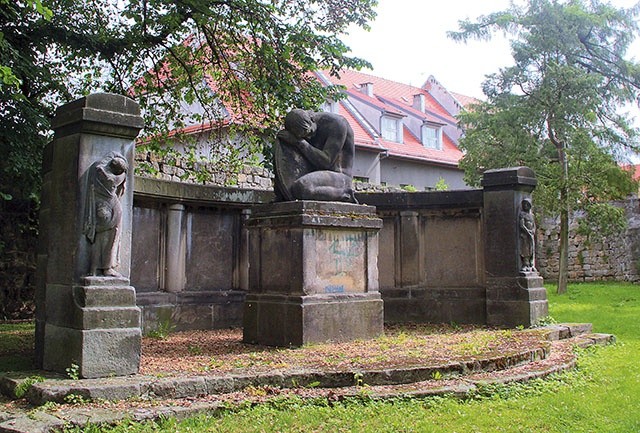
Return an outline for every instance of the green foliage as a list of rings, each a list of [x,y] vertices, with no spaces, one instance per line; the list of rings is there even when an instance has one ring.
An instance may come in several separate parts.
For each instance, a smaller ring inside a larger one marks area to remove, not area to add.
[[[159,339],[165,339],[175,330],[175,326],[170,319],[166,319],[158,322],[158,324],[156,328],[148,332],[147,335],[149,337]]]
[[[79,405],[84,404],[90,402],[90,400],[86,398],[79,394],[72,393],[68,394],[64,397],[64,399],[65,403],[75,405]]]
[[[636,16],[640,9],[617,9],[597,1],[574,0],[565,2],[549,0],[528,0],[524,7],[513,5],[508,10],[481,17],[475,22],[467,21],[460,22],[460,31],[449,33],[456,40],[466,40],[472,38],[488,39],[495,31],[510,34],[514,65],[488,77],[482,87],[487,99],[460,115],[460,123],[467,132],[459,144],[465,155],[461,163],[467,181],[476,185],[485,169],[524,165],[533,168],[539,178],[534,200],[538,209],[550,214],[561,216],[560,268],[561,280],[566,276],[568,213],[578,210],[586,211],[588,217],[583,229],[621,229],[621,213],[602,203],[622,198],[638,189],[630,174],[621,169],[618,162],[631,151],[637,152],[639,133],[626,114],[620,114],[619,108],[627,103],[635,103],[640,96],[640,64],[626,58],[628,46],[639,31]]]
[[[435,190],[438,191],[447,191],[449,188],[449,186],[444,178],[440,177],[436,184],[435,185]]]
[[[292,106],[308,108],[318,105],[328,94],[337,97],[339,89],[323,87],[309,72],[322,69],[334,73],[344,67],[359,68],[369,63],[349,55],[349,49],[339,38],[352,25],[365,27],[374,16],[375,0],[350,1],[290,0],[232,0],[212,1],[134,0],[124,2],[117,0],[36,0],[14,1],[2,0],[0,11],[0,103],[3,120],[0,130],[0,193],[21,198],[37,196],[43,148],[50,138],[50,120],[57,106],[91,92],[103,91],[133,96],[142,105],[146,122],[141,150],[172,154],[168,144],[178,142],[184,149],[193,170],[197,171],[202,161],[213,162],[228,169],[237,166],[239,160],[261,150],[265,136],[270,136],[283,113]],[[187,134],[202,124],[229,127],[232,136],[243,136],[242,142],[224,139],[206,155]],[[168,130],[182,131],[168,140]]]
[[[32,354],[34,343],[34,324],[31,322],[23,322],[19,323],[5,323],[0,326],[0,372],[5,371],[24,371],[33,369],[33,363]]]
[[[409,184],[405,185],[402,185],[401,187],[404,191],[409,192],[417,192],[417,188],[413,185]]]
[[[14,394],[16,398],[20,398],[24,397],[29,389],[36,383],[43,382],[45,379],[41,376],[36,375],[28,377],[19,383],[14,390]]]
[[[550,325],[556,324],[558,323],[556,319],[549,315],[537,319],[536,323],[531,327],[535,328],[540,327],[544,327]]]
[[[640,349],[640,288],[631,284],[607,284],[576,284],[569,287],[568,296],[560,296],[550,291],[550,312],[560,322],[593,322],[595,332],[614,333],[622,343],[581,351],[577,370],[520,384],[480,386],[475,393],[462,400],[453,397],[405,398],[383,401],[367,398],[346,399],[342,401],[323,399],[303,400],[299,398],[276,399],[267,404],[234,406],[234,410],[222,411],[216,415],[206,414],[181,420],[166,418],[155,422],[139,423],[127,421],[113,428],[92,425],[67,431],[126,433],[140,432],[244,432],[277,431],[297,432],[320,431],[353,432],[465,432],[484,433],[503,432],[518,433],[543,431],[550,433],[586,432],[621,433],[640,431],[640,420],[635,409],[640,389],[640,366],[636,360]]]
[[[68,377],[73,380],[79,380],[80,378],[80,368],[78,364],[72,363],[71,366],[66,368],[65,370],[67,374]]]

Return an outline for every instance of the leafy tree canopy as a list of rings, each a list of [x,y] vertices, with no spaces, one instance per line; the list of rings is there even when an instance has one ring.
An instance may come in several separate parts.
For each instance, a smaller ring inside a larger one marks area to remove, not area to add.
[[[630,9],[618,9],[596,0],[526,0],[523,5],[512,4],[508,10],[480,17],[475,21],[460,21],[460,31],[449,33],[454,39],[464,41],[470,38],[488,39],[497,31],[510,35],[514,64],[488,76],[482,87],[487,99],[461,115],[460,121],[467,134],[459,143],[465,154],[461,164],[470,183],[477,183],[482,171],[492,168],[527,164],[537,172],[539,183],[535,193],[538,208],[561,217],[560,274],[566,276],[566,262],[569,212],[586,209],[593,223],[600,227],[618,227],[623,213],[606,205],[607,200],[622,198],[637,188],[629,174],[620,168],[619,163],[632,152],[638,152],[638,131],[620,108],[626,104],[637,103],[640,95],[640,65],[627,58],[627,49],[638,34],[637,16],[640,6]]]
[[[3,119],[0,129],[0,142],[3,159],[0,163],[0,192],[6,200],[9,196],[27,197],[37,192],[42,149],[49,136],[49,122],[56,106],[92,92],[103,91],[132,95],[142,104],[147,122],[146,136],[158,138],[169,130],[203,122],[216,122],[230,116],[249,129],[270,129],[291,106],[316,106],[335,89],[324,89],[308,72],[322,68],[335,73],[342,67],[360,68],[368,63],[349,56],[349,50],[338,37],[353,23],[366,28],[377,0],[0,0],[0,109]],[[228,153],[230,159],[238,154]]]

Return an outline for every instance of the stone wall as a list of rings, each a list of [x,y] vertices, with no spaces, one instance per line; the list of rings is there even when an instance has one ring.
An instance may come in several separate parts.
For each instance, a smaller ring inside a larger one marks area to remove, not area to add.
[[[576,232],[581,215],[575,215],[570,221],[569,250],[569,281],[593,281],[612,280],[636,282],[640,281],[640,202],[636,196],[625,201],[617,202],[616,205],[625,208],[628,222],[628,227],[623,234],[598,239],[594,237],[590,238]],[[537,266],[544,278],[550,280],[557,280],[558,266],[559,218],[547,218],[539,223],[538,232]]]
[[[273,189],[273,172],[263,167],[244,165],[238,173],[217,170],[213,165],[203,163],[201,168],[204,175],[199,178],[192,170],[187,170],[187,162],[181,158],[176,159],[174,164],[170,164],[148,152],[147,154],[136,154],[136,161],[137,167],[136,174],[142,177],[152,178],[166,181],[197,184],[219,186],[232,186],[243,189],[269,190]]]
[[[528,195],[533,187],[530,169],[518,168],[494,173],[499,179],[482,189],[438,192],[371,192],[355,194],[360,203],[376,206],[378,217],[383,220],[377,262],[380,292],[384,301],[385,321],[442,322],[507,324],[486,307],[491,303],[500,305],[499,310],[519,324],[533,324],[538,314],[529,307],[540,299],[529,299],[529,288],[521,276],[517,250],[517,210],[513,196]],[[136,288],[138,306],[142,307],[145,332],[162,327],[176,329],[207,329],[241,325],[250,271],[256,266],[249,262],[249,218],[258,205],[269,203],[273,198],[272,191],[220,187],[137,178],[135,185],[134,222],[131,284]],[[515,286],[528,297],[516,300],[505,287]],[[497,217],[486,218],[485,202],[489,203]],[[491,273],[492,279],[486,278],[489,266],[500,268]],[[272,254],[283,254],[280,248]]]

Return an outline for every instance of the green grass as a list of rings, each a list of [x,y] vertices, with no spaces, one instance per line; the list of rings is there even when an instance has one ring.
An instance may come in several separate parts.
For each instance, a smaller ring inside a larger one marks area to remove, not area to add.
[[[34,324],[29,322],[20,323],[4,324],[0,325],[0,372],[13,371],[22,371],[34,369],[33,368]]]
[[[563,432],[623,433],[640,432],[640,287],[628,284],[575,284],[570,286],[568,295],[555,295],[555,288],[549,289],[550,315],[560,322],[592,322],[595,332],[616,334],[619,343],[606,347],[586,350],[581,353],[578,370],[547,380],[537,380],[524,384],[488,387],[463,401],[450,398],[405,399],[383,402],[356,399],[329,406],[326,401],[305,402],[292,399],[225,412],[216,416],[199,416],[180,421],[170,419],[155,423],[127,423],[110,430],[98,427],[84,427],[83,432],[368,432],[455,432],[459,433],[528,432],[558,433]]]

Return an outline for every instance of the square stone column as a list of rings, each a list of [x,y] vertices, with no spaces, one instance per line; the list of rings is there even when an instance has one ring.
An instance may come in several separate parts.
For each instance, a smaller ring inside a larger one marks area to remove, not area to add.
[[[487,314],[488,325],[507,326],[532,326],[539,319],[548,315],[548,302],[542,278],[534,267],[526,267],[522,261],[522,254],[525,247],[521,225],[522,202],[526,199],[531,202],[531,194],[537,183],[534,172],[528,166],[485,171],[482,183],[484,190],[484,225]],[[535,236],[532,245],[535,250]]]
[[[254,208],[249,221],[250,253],[249,292],[246,296],[244,318],[244,342],[287,347],[319,342],[375,338],[383,333],[383,304],[378,289],[378,232],[383,222],[376,216],[375,207],[343,203],[311,201],[296,201],[275,203]]]
[[[36,346],[37,364],[43,369],[63,372],[74,364],[78,366],[80,376],[86,378],[138,373],[141,337],[140,312],[135,301],[135,291],[129,284],[132,228],[134,141],[143,125],[138,104],[124,96],[112,94],[93,94],[60,107],[53,120],[54,138],[46,151],[41,219],[41,236],[39,240],[36,298]]]

